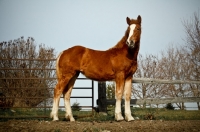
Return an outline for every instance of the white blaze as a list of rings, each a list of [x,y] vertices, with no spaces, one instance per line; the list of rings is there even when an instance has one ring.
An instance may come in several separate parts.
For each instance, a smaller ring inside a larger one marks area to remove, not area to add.
[[[131,24],[130,27],[129,37],[128,37],[127,41],[130,45],[130,38],[133,34],[133,32],[136,26],[135,24]]]

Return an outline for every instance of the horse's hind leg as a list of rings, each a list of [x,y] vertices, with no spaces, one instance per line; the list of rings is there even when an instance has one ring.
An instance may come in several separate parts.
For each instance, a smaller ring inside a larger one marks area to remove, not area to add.
[[[77,74],[72,77],[69,82],[66,88],[63,92],[64,98],[65,103],[66,115],[65,115],[67,119],[70,119],[70,121],[75,121],[75,118],[74,120],[71,108],[70,99],[71,94],[75,81],[79,74],[78,72]]]
[[[61,94],[62,94],[69,81],[72,77],[68,76],[67,78],[61,78],[59,79],[57,84],[54,90],[54,91],[53,106],[52,111],[50,115],[51,118],[53,118],[53,121],[59,120],[58,115],[58,110],[60,99]]]
[[[53,106],[52,111],[50,115],[51,119],[52,117],[54,122],[55,121],[59,120],[58,115],[58,109],[59,105],[60,97],[61,94],[54,94],[57,93],[57,92],[59,88],[59,84],[60,86],[59,82],[58,82],[54,90]]]

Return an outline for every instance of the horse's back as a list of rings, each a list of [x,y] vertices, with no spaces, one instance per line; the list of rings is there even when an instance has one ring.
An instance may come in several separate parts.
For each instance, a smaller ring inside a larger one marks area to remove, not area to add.
[[[90,49],[87,48],[85,53],[82,59],[80,71],[87,77],[92,79],[95,80],[99,81],[112,80],[114,79],[114,72],[112,68],[111,58],[111,55],[109,51],[102,51]]]
[[[114,78],[114,74],[112,69],[109,52],[107,51],[100,51],[91,49],[81,46],[75,46],[63,51],[60,55],[58,62],[57,61],[58,68],[57,72],[59,72],[63,74],[73,74],[78,71],[82,73],[87,77],[96,80],[110,80]]]

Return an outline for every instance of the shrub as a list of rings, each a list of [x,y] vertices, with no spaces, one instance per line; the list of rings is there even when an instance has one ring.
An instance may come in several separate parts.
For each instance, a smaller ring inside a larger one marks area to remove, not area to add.
[[[169,110],[174,110],[175,108],[172,103],[169,103],[164,107]]]
[[[77,101],[73,103],[72,106],[72,110],[75,111],[80,111],[81,109],[82,108],[78,105],[81,103],[78,103]]]

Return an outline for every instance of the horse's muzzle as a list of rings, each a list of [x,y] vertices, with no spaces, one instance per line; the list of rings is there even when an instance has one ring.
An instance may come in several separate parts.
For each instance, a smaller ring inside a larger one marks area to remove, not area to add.
[[[129,43],[127,40],[126,44],[129,46],[127,47],[134,48],[135,44],[134,41],[131,40]]]

